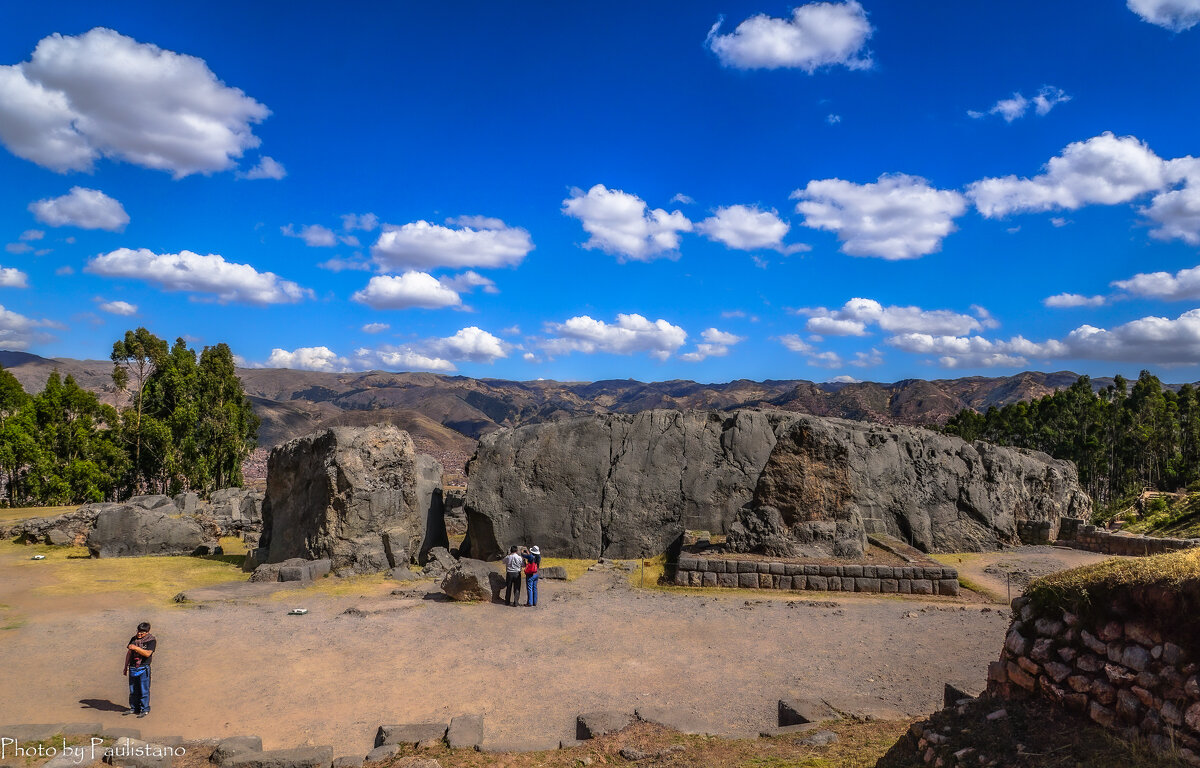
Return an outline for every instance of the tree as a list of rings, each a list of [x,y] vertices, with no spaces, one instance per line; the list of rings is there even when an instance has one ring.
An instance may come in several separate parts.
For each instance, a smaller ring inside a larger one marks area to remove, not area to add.
[[[207,460],[206,466],[214,488],[243,484],[241,464],[255,448],[259,422],[237,376],[232,352],[226,344],[222,343],[212,347],[206,347],[200,356],[198,398],[200,418],[197,433],[199,453]]]
[[[143,440],[142,425],[145,386],[167,353],[167,343],[142,327],[134,331],[126,331],[123,339],[114,343],[111,358],[114,364],[113,381],[119,391],[125,392],[131,382],[133,386],[134,416],[132,430],[134,448],[132,485],[136,486],[144,477],[140,474],[142,470],[141,449]]]

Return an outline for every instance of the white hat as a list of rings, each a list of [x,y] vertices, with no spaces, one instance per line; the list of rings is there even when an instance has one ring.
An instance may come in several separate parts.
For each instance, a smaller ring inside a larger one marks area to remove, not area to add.
[[[540,549],[536,546],[534,546],[530,548],[530,553],[536,555],[540,555]]]

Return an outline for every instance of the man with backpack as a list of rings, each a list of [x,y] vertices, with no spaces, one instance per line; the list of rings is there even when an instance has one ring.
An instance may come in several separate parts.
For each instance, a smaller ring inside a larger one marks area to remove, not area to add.
[[[518,552],[518,547],[514,545],[510,548],[510,552],[503,560],[506,572],[506,578],[505,601],[506,605],[519,606],[519,597],[521,582],[521,577],[525,562],[524,558]]]
[[[536,607],[537,603],[540,562],[540,550],[536,545],[522,553],[525,564],[524,571],[526,579],[527,600],[526,607]]]
[[[140,718],[147,716],[150,710],[149,701],[151,675],[150,671],[152,656],[156,649],[156,638],[150,634],[150,623],[142,622],[137,627],[136,635],[127,644],[123,674],[128,675],[130,708],[123,713],[127,715],[133,714]]]

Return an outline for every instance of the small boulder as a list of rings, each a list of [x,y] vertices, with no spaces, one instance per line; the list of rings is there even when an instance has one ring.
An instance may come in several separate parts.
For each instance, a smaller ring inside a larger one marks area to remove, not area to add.
[[[453,749],[478,749],[483,741],[483,715],[463,715],[452,718],[446,737],[449,747]]]
[[[262,752],[262,739],[257,736],[234,736],[221,739],[216,745],[210,757],[211,762],[223,766],[226,761],[238,755],[248,752]]]
[[[45,534],[45,543],[54,546],[68,546],[74,544],[74,539],[62,530],[54,527]]]
[[[94,558],[152,555],[190,555],[202,546],[216,547],[216,543],[194,518],[175,518],[158,509],[149,510],[132,504],[126,504],[102,511],[96,517],[94,526],[87,536],[87,546]]]
[[[456,563],[443,578],[440,584],[441,589],[455,601],[486,601],[492,599],[494,592],[492,576],[500,578],[492,566],[482,561],[465,558]]]
[[[246,752],[232,758],[226,762],[223,768],[332,768],[333,750],[331,746],[316,746],[263,752]]]
[[[630,713],[609,710],[584,713],[577,715],[577,738],[581,740],[591,739],[621,730],[633,722],[634,716]]]
[[[538,573],[539,577],[543,579],[567,580],[567,572],[565,566],[547,566],[539,568]]]
[[[377,747],[392,745],[431,746],[444,739],[448,729],[448,725],[444,723],[417,723],[415,724],[383,725],[379,727],[375,742]]]

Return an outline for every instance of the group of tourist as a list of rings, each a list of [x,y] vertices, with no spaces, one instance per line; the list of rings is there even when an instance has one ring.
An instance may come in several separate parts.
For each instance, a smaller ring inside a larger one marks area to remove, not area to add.
[[[505,605],[518,606],[522,573],[525,577],[527,597],[526,607],[533,607],[537,606],[539,573],[541,561],[540,549],[536,546],[528,548],[515,546],[510,547],[510,552],[503,560],[506,572]]]

